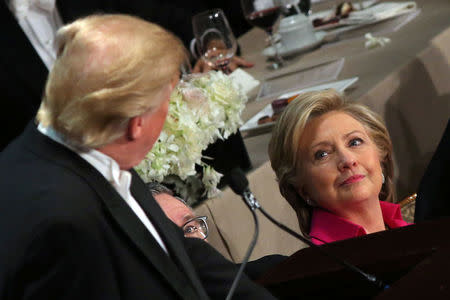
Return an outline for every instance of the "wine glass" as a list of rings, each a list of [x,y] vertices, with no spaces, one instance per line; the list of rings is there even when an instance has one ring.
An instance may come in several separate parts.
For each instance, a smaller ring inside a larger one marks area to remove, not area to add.
[[[226,16],[221,9],[214,9],[199,13],[192,18],[192,22],[196,48],[201,57],[208,65],[214,69],[220,69],[226,74],[232,73],[231,72],[228,66],[231,59],[235,54],[237,47],[237,42],[227,20]]]
[[[274,61],[271,66],[272,69],[277,69],[281,67],[284,63],[284,62],[279,53],[276,44],[275,38],[273,34],[273,28],[279,17],[282,11],[283,7],[283,3],[279,0],[241,0],[241,4],[244,15],[246,19],[251,25],[256,26],[262,29],[266,32],[269,37],[270,44],[275,51]]]

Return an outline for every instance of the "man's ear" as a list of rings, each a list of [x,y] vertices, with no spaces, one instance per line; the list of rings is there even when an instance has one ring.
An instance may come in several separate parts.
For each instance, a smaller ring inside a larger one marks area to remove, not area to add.
[[[132,118],[131,118],[128,123],[127,134],[127,139],[131,141],[135,140],[142,136],[143,132],[143,120],[142,116],[137,116]]]

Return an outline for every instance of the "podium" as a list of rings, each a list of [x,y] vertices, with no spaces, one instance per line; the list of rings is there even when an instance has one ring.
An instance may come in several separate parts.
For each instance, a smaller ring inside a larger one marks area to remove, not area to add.
[[[450,299],[450,218],[445,218],[372,234],[352,239],[332,243],[320,246],[332,254],[358,267],[367,273],[374,275],[380,280],[389,285],[387,289],[381,290],[358,274],[347,269],[337,262],[323,254],[315,248],[305,248],[295,253],[287,259],[264,274],[258,281],[272,292],[274,296],[283,299],[375,299],[379,300],[392,299]]]

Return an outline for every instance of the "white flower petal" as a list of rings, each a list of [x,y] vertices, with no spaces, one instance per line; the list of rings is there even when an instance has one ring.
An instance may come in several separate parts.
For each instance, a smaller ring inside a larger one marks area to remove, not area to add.
[[[195,165],[203,165],[203,176],[202,181],[209,197],[218,191],[217,184],[222,176],[212,168],[201,161],[201,152],[216,140],[226,138],[237,130],[242,123],[241,114],[248,100],[238,85],[221,72],[212,71],[206,74],[195,74],[184,77],[171,95],[168,115],[163,130],[153,148],[136,168],[140,176],[146,181],[154,180],[161,181],[168,175],[175,175],[184,180],[196,174]]]

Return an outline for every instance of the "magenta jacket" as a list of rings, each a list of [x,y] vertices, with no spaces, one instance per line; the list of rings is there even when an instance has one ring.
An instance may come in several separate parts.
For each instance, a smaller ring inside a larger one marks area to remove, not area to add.
[[[317,245],[362,236],[367,234],[363,227],[320,208],[315,208],[312,213],[310,236],[313,243]],[[401,215],[400,206],[396,204],[380,201],[380,204],[384,221],[389,228],[396,228],[406,226],[411,224],[404,221]]]

